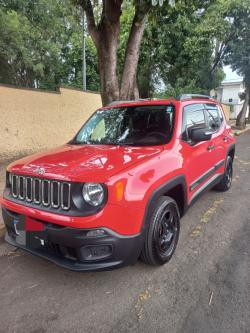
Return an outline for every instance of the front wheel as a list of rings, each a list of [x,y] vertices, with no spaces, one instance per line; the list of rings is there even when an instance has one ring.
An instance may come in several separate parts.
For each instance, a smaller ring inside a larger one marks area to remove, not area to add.
[[[215,190],[222,191],[222,192],[226,191],[230,189],[232,183],[233,173],[233,161],[231,157],[232,156],[228,156],[223,177],[221,181],[215,186]]]
[[[146,234],[145,241],[141,255],[141,259],[146,263],[152,265],[162,265],[169,261],[174,253],[176,248],[179,237],[180,227],[180,216],[178,207],[175,201],[171,198],[166,196],[161,196],[157,201],[155,207],[152,212],[148,217],[149,221],[147,221],[148,225],[148,229]]]

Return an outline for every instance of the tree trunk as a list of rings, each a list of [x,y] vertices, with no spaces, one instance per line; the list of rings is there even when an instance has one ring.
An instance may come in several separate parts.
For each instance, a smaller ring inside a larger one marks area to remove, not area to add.
[[[247,109],[249,102],[249,91],[250,89],[246,89],[246,94],[243,106],[241,111],[237,117],[236,122],[236,127],[240,129],[244,129],[246,126],[246,117]]]
[[[118,41],[120,28],[119,26],[111,27],[104,27],[100,34],[100,41],[97,48],[98,54],[99,70],[100,74],[101,90],[102,104],[106,105],[115,100],[119,100],[119,86],[117,72],[117,57]]]
[[[135,15],[130,32],[129,38],[127,44],[125,59],[122,78],[120,92],[120,98],[123,100],[129,100],[133,98],[135,91],[135,86],[137,67],[138,63],[140,46],[144,30],[148,12],[150,7],[143,8],[143,10],[139,7],[137,7]]]
[[[248,122],[250,125],[250,96],[249,94],[249,98],[248,109]]]
[[[98,54],[98,60],[100,76],[102,102],[104,106],[115,100],[119,100],[119,85],[117,73],[117,53],[119,41],[120,28],[121,5],[123,0],[103,0],[102,16],[99,24],[97,26],[96,24],[92,4],[90,0],[79,0],[79,3],[85,11],[87,20],[88,30],[95,44]]]
[[[140,95],[139,97],[139,92],[137,78],[135,76],[134,80],[134,83],[133,92],[131,96],[131,100],[132,99],[134,100],[139,99]]]
[[[98,54],[98,59],[100,76],[102,104],[106,105],[113,101],[121,99],[126,100],[134,99],[139,97],[136,74],[139,56],[139,51],[142,38],[148,13],[152,5],[150,1],[135,0],[135,14],[131,28],[126,50],[125,59],[120,89],[117,72],[117,53],[119,42],[121,7],[123,0],[102,0],[102,13],[100,22],[97,26],[95,19],[92,2],[91,0],[78,0],[78,4],[82,6],[86,14],[88,30],[95,44]]]

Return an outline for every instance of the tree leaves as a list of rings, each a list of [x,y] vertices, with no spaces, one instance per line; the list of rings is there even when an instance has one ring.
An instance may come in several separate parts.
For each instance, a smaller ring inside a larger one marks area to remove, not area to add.
[[[61,84],[78,87],[82,87],[82,28],[80,24],[80,16],[79,9],[72,4],[70,0],[42,0],[38,1],[24,0],[1,0],[0,15],[0,82],[45,89],[57,89]],[[88,39],[86,51],[88,78],[87,76],[88,89],[98,90],[99,86],[99,79],[97,71],[97,62],[96,51],[91,40]]]
[[[140,51],[140,57],[137,75],[141,96],[146,97],[152,96],[158,90],[166,89],[166,95],[172,94],[177,95],[181,92],[187,92],[208,93],[210,89],[218,86],[223,78],[222,64],[226,63],[231,65],[239,74],[244,76],[246,84],[250,86],[250,27],[250,5],[249,0],[220,0],[164,1],[162,6],[157,5],[153,6],[151,0],[124,0],[122,6],[121,27],[118,54],[118,75],[120,79],[123,68],[126,45],[136,6],[151,6],[151,10],[146,27]],[[0,0],[0,82],[49,89],[56,89],[62,84],[75,87],[82,87],[82,30],[79,8],[76,4],[81,0]],[[86,42],[87,72],[87,88],[93,90],[99,90],[99,81],[97,51],[92,40],[88,35]],[[92,1],[97,27],[102,17],[102,3],[98,1]]]

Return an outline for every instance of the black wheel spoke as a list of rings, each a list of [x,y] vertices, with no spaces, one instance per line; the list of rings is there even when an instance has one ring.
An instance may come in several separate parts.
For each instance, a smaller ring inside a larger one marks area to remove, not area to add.
[[[175,251],[179,236],[180,224],[180,220],[178,207],[175,201],[171,198],[167,196],[161,196],[157,201],[151,215],[152,219],[149,225],[147,234],[145,238],[145,244],[142,250],[141,258],[146,262],[155,265],[161,265],[165,263],[170,260]]]
[[[158,242],[160,251],[164,254],[165,253],[170,249],[172,245],[177,231],[174,214],[170,211],[166,211],[164,215],[162,216],[161,221],[159,225],[159,234],[158,232],[159,237]]]
[[[226,175],[226,181],[227,187],[230,187],[232,180],[232,167],[230,163],[227,168]]]

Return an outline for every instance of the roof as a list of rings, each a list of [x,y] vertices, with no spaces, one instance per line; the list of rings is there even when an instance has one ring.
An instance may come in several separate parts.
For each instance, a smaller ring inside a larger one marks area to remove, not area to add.
[[[243,83],[243,79],[241,78],[237,78],[239,79],[234,79],[224,80],[222,81],[221,86],[228,85],[238,84],[242,84]]]
[[[104,109],[112,107],[122,107],[133,106],[154,105],[171,104],[175,105],[181,103],[183,103],[189,101],[194,101],[198,102],[198,101],[203,103],[206,102],[213,102],[218,103],[218,101],[208,96],[185,94],[187,95],[183,95],[179,98],[175,99],[176,98],[162,99],[142,99],[127,101],[115,101],[103,107]]]

